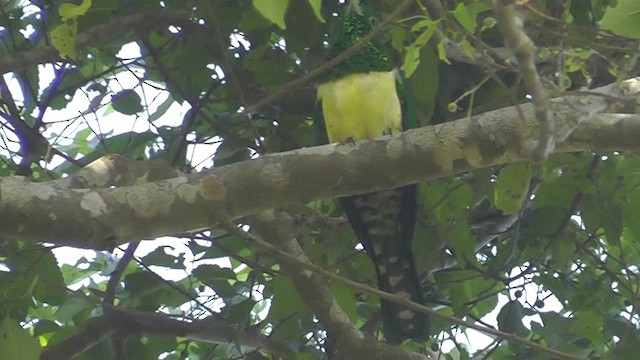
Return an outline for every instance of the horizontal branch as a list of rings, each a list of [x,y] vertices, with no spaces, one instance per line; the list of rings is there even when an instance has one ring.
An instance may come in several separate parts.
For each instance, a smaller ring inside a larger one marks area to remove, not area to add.
[[[266,336],[261,334],[258,327],[241,328],[237,325],[221,323],[207,320],[197,320],[188,322],[175,319],[166,314],[119,308],[107,306],[105,310],[105,315],[90,320],[83,331],[77,333],[56,345],[46,348],[40,359],[71,359],[105,339],[116,334],[123,336],[136,335],[155,335],[178,336],[201,341],[219,344],[234,344],[246,351],[251,351],[256,349],[265,348]]]
[[[200,173],[132,186],[98,189],[70,189],[57,183],[33,183],[18,177],[0,178],[0,238],[13,237],[35,242],[47,241],[62,245],[100,249],[137,239],[150,239],[169,234],[205,229],[221,222],[238,218],[264,210],[322,199],[381,190],[494,165],[529,159],[538,138],[538,130],[531,104],[493,111],[470,118],[403,132],[399,135],[350,144],[334,144],[279,153],[204,171]],[[551,100],[551,114],[555,119],[559,138],[565,141],[558,145],[555,152],[616,150],[627,151],[640,151],[640,116],[634,115],[600,113],[618,111],[619,105],[610,100],[614,96],[635,101],[640,91],[640,79],[630,79],[619,85],[598,89],[599,95],[575,94]]]

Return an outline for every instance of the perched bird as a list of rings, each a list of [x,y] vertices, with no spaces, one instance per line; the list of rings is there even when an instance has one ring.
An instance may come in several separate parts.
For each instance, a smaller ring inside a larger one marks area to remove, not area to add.
[[[408,128],[417,126],[417,119],[406,110],[406,88],[402,77],[387,54],[372,41],[329,71],[319,84],[317,94],[328,139],[331,143],[369,139],[384,135],[397,134]],[[340,202],[358,238],[375,266],[379,289],[406,297],[418,303],[424,303],[424,298],[415,267],[412,250],[417,201],[417,185],[410,185],[390,190],[341,198]],[[389,343],[397,344],[407,339],[423,341],[428,337],[430,324],[428,317],[396,303],[381,299],[381,307],[384,335]],[[370,9],[352,0],[342,17],[342,27],[335,39],[329,39],[329,58],[336,57],[361,40],[372,28],[375,21]]]

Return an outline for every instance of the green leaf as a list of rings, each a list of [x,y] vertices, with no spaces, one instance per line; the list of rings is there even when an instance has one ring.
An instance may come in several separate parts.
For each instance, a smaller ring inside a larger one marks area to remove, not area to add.
[[[217,265],[204,264],[199,266],[193,270],[193,275],[197,278],[204,284],[212,288],[218,295],[224,299],[230,299],[239,294],[230,283],[230,280],[236,280],[236,275],[234,271],[228,268],[224,268]]]
[[[582,311],[574,315],[575,320],[571,327],[571,331],[584,337],[596,344],[601,344],[603,341],[603,331],[602,331],[604,319],[603,318],[603,314],[599,314],[594,311]]]
[[[205,284],[213,280],[226,279],[236,279],[236,274],[232,269],[228,268],[224,268],[217,265],[208,264],[199,265],[194,271],[193,269],[193,275]]]
[[[325,21],[321,13],[321,10],[322,0],[307,0],[309,4],[312,8],[315,15],[318,19],[320,21],[324,23],[325,23]]]
[[[455,254],[456,258],[459,264],[474,262],[476,258],[475,253],[476,239],[471,232],[469,226],[465,223],[461,222],[461,223],[451,226],[448,233],[450,234],[449,243]]]
[[[77,5],[66,3],[61,4],[59,8],[59,13],[63,23],[57,26],[51,30],[50,34],[52,45],[56,48],[63,59],[67,59],[77,60],[78,58],[75,43],[75,39],[78,31],[77,18],[85,14],[90,7],[93,0],[83,0],[81,4]]]
[[[620,237],[621,239],[624,224],[623,221],[623,212],[622,207],[609,204],[611,206],[607,206],[606,211],[603,217],[603,227],[605,231],[606,241],[617,246],[620,246]]]
[[[70,20],[57,26],[50,31],[51,43],[56,48],[63,59],[68,59],[77,60],[78,57],[75,45],[75,40],[77,33],[77,22],[73,20]]]
[[[77,5],[68,3],[64,3],[60,5],[58,11],[63,21],[66,21],[70,19],[74,19],[83,15],[88,11],[92,4],[92,0],[83,0],[81,4]]]
[[[513,300],[505,304],[498,314],[497,319],[498,325],[500,330],[509,333],[515,334],[521,337],[525,337],[529,334],[529,330],[523,325],[522,321],[524,314],[524,310],[522,305],[519,301]]]
[[[41,319],[34,327],[33,335],[37,337],[37,336],[49,333],[53,333],[60,329],[60,326],[54,321],[45,319]]]
[[[553,256],[550,260],[553,265],[560,268],[565,265],[571,262],[576,253],[576,249],[575,244],[568,239],[563,237],[561,237],[551,242],[550,247],[551,252]]]
[[[618,316],[607,318],[603,325],[603,334],[606,340],[610,340],[612,337],[616,336],[620,338],[624,338],[636,331],[634,324],[629,320],[619,315]]]
[[[566,318],[554,312],[540,312],[539,315],[543,321],[544,326],[535,328],[536,334],[544,336],[550,347],[555,348],[567,343],[574,342],[580,337],[570,330],[572,327],[575,320],[572,318]]]
[[[640,39],[640,2],[636,0],[618,0],[617,5],[613,8],[608,9],[605,13],[600,23],[602,29],[609,30],[618,35],[634,39]]]
[[[254,7],[259,11],[261,15],[282,29],[286,29],[285,18],[286,11],[289,4],[289,0],[254,0],[253,3]]]
[[[523,161],[509,164],[504,168],[498,176],[494,194],[494,202],[495,206],[506,214],[513,214],[519,211],[525,199],[529,187],[529,183],[533,172],[533,165],[529,162]]]
[[[291,315],[306,310],[307,306],[302,299],[290,280],[284,277],[280,276],[273,279],[273,289],[274,297],[272,306],[269,315],[270,320],[276,322],[280,320],[288,318]]]
[[[82,312],[87,310],[92,304],[88,303],[85,299],[76,298],[72,297],[68,297],[64,304],[58,307],[58,309],[55,314],[55,319],[61,323],[65,323],[71,320],[78,314]]]
[[[446,52],[445,41],[440,41],[438,44],[437,48],[438,58],[443,62],[449,65],[451,65],[451,61],[447,58]]]
[[[403,64],[402,69],[406,77],[409,78],[417,68],[420,62],[420,50],[429,40],[435,32],[439,21],[423,20],[414,25],[412,28],[412,32],[420,31],[421,29],[426,28],[409,47],[407,47]]]
[[[435,180],[419,185],[419,207],[429,212],[430,221],[436,228],[437,234],[432,230],[426,231],[432,234],[416,240],[417,248],[427,249],[436,241],[446,240],[451,246],[458,261],[464,263],[475,260],[475,238],[471,232],[467,222],[468,210],[466,206],[475,200],[475,194],[469,185],[445,180]],[[422,263],[428,267],[437,264],[439,260],[439,253],[435,252],[418,261],[418,264]]]
[[[431,124],[437,101],[437,97],[440,84],[440,78],[439,63],[436,51],[431,47],[425,46],[420,49],[420,61],[412,75],[407,82],[412,95],[412,99],[415,100],[416,111],[420,126],[425,126]],[[419,97],[414,95],[419,93]]]
[[[168,254],[165,249],[173,250],[174,248],[170,246],[160,246],[152,251],[148,254],[143,257],[145,263],[149,265],[161,266],[172,269],[185,270],[184,259],[184,253],[182,253],[177,256]]]
[[[477,15],[482,12],[486,11],[490,9],[489,5],[482,2],[459,3],[452,13],[456,19],[465,29],[471,33],[474,33],[476,28],[477,22]]]
[[[174,98],[172,96],[168,96],[156,109],[156,110],[152,112],[149,116],[148,120],[150,123],[155,121],[161,118],[175,102]]]
[[[98,273],[100,272],[96,269],[91,268],[92,263],[90,264],[86,259],[81,264],[80,259],[75,265],[63,264],[60,268],[61,273],[66,284],[72,284],[78,282]],[[85,269],[85,265],[89,265],[89,269]]]
[[[474,15],[469,10],[469,9],[465,3],[459,3],[456,7],[452,13],[458,22],[469,32],[474,33],[476,24],[476,19]]]
[[[391,39],[391,45],[396,51],[401,52],[404,48],[404,43],[406,38],[408,34],[407,34],[406,30],[399,27],[391,27],[388,31],[388,35]]]
[[[81,154],[86,154],[92,151],[93,147],[88,140],[88,137],[93,133],[93,129],[86,127],[76,133],[71,144],[59,146],[58,149],[63,152],[72,157],[76,157],[76,155]]]
[[[2,359],[9,360],[37,360],[40,358],[41,348],[40,344],[21,327],[18,322],[7,316],[0,323],[0,347],[2,354]]]
[[[627,359],[632,359],[637,358],[638,354],[638,349],[640,349],[640,339],[636,336],[623,336],[617,343],[616,341],[613,351],[611,351],[606,359],[610,360]]]
[[[160,301],[160,296],[166,288],[166,285],[158,276],[146,271],[141,271],[129,274],[124,279],[125,289],[128,293],[128,300],[145,309],[156,309],[161,300]],[[172,293],[176,293],[174,290]]]
[[[236,303],[229,305],[225,306],[222,313],[227,320],[232,323],[237,324],[245,324],[249,322],[251,318],[251,313],[257,301],[247,298],[245,298],[240,301]]]
[[[39,253],[33,257],[33,263],[36,267],[38,277],[38,281],[34,290],[34,297],[37,299],[52,305],[58,305],[63,303],[67,298],[67,290],[59,267],[56,259],[49,249],[40,253]]]
[[[469,312],[468,303],[482,295],[492,291],[492,289],[499,290],[505,288],[503,285],[494,280],[480,276],[476,270],[457,270],[447,272],[435,273],[434,276],[437,284],[442,284],[441,291],[447,292],[447,297],[451,299],[453,312],[459,316],[464,316]],[[486,312],[491,311],[495,306],[489,308],[490,303],[486,303],[484,309],[473,308],[474,314],[482,316]]]
[[[608,243],[620,246],[620,238],[622,234],[623,224],[623,209],[616,204],[606,201],[601,194],[595,194],[585,198],[580,209],[584,224],[586,229],[590,231],[596,231],[601,228],[603,229]]]
[[[113,109],[117,111],[126,115],[134,115],[142,111],[143,111],[142,100],[140,96],[134,90],[130,89],[120,91],[112,96],[112,105]]]
[[[338,283],[332,283],[330,287],[331,291],[337,302],[345,313],[354,324],[357,317],[356,296],[353,290],[350,288]]]

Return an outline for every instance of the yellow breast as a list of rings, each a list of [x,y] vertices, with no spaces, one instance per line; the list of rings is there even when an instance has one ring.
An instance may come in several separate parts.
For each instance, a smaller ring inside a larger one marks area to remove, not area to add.
[[[321,84],[318,88],[317,97],[321,104],[328,137],[331,143],[343,141],[350,138],[354,140],[369,139],[384,135],[395,134],[402,131],[402,119],[401,108],[396,89],[395,70],[388,72],[375,72],[352,74],[341,79]]]

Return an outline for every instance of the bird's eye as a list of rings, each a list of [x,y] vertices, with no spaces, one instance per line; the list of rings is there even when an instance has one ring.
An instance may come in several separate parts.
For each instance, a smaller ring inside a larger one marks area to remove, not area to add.
[[[378,23],[378,22],[377,18],[373,17],[369,19],[371,26],[374,27],[379,24]]]

